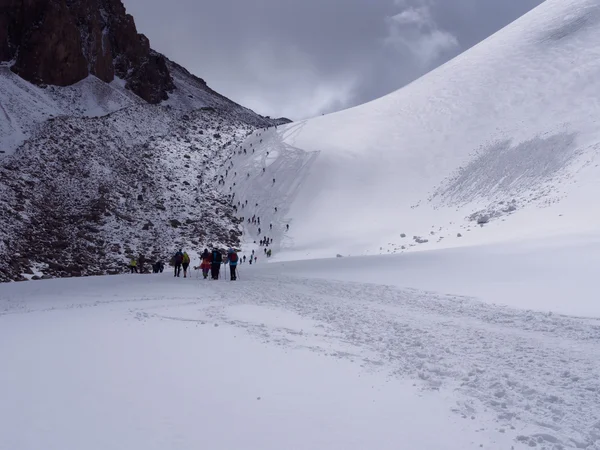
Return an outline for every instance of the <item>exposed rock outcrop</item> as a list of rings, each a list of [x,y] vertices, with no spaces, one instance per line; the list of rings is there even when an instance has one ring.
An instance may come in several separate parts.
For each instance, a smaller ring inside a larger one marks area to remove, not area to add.
[[[106,82],[112,82],[116,75],[126,81],[126,87],[148,102],[157,103],[168,98],[168,93],[175,88],[164,57],[151,50],[149,41],[144,35],[138,34],[133,17],[127,14],[121,0],[0,0],[0,62],[13,61],[12,70],[27,81],[42,85],[70,86],[91,74]]]

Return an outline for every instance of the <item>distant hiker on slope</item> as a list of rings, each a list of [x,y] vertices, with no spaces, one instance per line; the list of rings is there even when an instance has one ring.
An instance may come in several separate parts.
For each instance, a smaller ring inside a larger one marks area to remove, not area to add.
[[[174,266],[174,277],[178,277],[180,276],[182,261],[183,263],[183,253],[181,248],[174,256],[173,260]]]
[[[212,252],[211,257],[211,271],[212,279],[214,280],[218,280],[219,278],[220,267],[223,261],[223,258],[221,253],[218,249],[214,248]]]
[[[272,255],[272,251],[270,248],[267,252],[267,256],[269,259]]]
[[[202,260],[200,267],[201,268],[204,279],[207,279],[208,277],[209,270],[211,269],[211,255],[206,248],[204,251],[201,256],[201,260]]]
[[[132,257],[130,261],[129,267],[132,274],[135,272],[136,273],[138,273],[137,265],[137,261],[135,257]]]
[[[190,262],[190,258],[187,252],[184,252],[182,260],[182,265],[184,273],[184,278],[187,278],[187,270],[189,266]]]
[[[236,270],[238,262],[238,254],[235,252],[233,248],[229,248],[228,253],[228,258],[230,269],[231,281],[235,281],[237,278],[236,274]]]

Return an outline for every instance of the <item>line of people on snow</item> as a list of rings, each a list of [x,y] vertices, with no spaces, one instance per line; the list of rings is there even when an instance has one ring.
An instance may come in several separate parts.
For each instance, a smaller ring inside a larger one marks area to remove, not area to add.
[[[230,248],[225,252],[216,248],[209,252],[206,248],[201,255],[201,262],[200,266],[194,268],[194,270],[201,270],[204,278],[207,279],[210,273],[211,279],[219,279],[220,273],[221,265],[229,265],[230,269],[230,279],[234,282],[237,278],[237,268],[238,264],[249,262],[248,264],[257,263],[258,258],[255,254],[254,249],[249,259],[245,254],[241,260],[234,248]],[[180,277],[182,270],[184,278],[187,278],[189,268],[191,261],[189,254],[181,249],[175,253],[170,262],[174,269],[174,277]],[[131,273],[145,273],[143,266],[145,262],[145,257],[141,254],[139,258],[133,257],[130,259],[129,268]],[[152,273],[162,273],[165,267],[162,261],[158,260],[152,264]],[[264,255],[271,256],[271,250]]]
[[[131,257],[129,265],[130,273],[145,273],[145,269],[144,266],[146,261],[144,256],[140,254],[139,258]],[[151,265],[153,273],[162,273],[164,270],[164,265],[161,260],[157,260]]]

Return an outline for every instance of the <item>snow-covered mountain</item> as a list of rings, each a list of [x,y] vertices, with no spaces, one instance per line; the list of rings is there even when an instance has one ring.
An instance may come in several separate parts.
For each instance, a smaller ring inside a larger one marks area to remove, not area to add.
[[[249,199],[250,204],[260,203],[256,212],[266,224],[272,223],[277,255],[285,259],[402,252],[406,250],[457,246],[519,238],[596,231],[600,225],[600,210],[595,206],[600,188],[598,115],[600,106],[600,4],[596,0],[550,0],[457,58],[402,89],[376,101],[338,113],[296,123],[251,138],[245,146],[253,145],[255,154],[237,157],[238,178],[228,177],[228,186],[236,181],[238,192]],[[253,225],[247,231],[252,241],[258,233]]]
[[[130,255],[145,255],[148,262],[167,258],[179,245],[195,252],[211,244],[227,246],[238,244],[241,230],[227,193],[217,192],[217,172],[233,150],[252,131],[289,121],[265,118],[211,90],[204,81],[162,55],[152,51],[145,37],[137,34],[131,15],[127,16],[120,0],[26,2],[8,0],[8,8],[0,8],[0,24],[10,24],[0,32],[0,282],[35,276],[72,276],[120,272]],[[63,59],[58,58],[52,40],[56,33],[62,33]],[[96,45],[94,34],[100,29],[104,45]]]

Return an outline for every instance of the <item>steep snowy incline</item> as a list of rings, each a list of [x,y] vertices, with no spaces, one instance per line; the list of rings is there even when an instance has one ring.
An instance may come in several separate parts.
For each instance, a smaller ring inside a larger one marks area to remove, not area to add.
[[[550,0],[487,40],[438,69],[393,94],[360,107],[271,130],[251,137],[242,147],[256,153],[233,160],[238,173],[227,184],[253,207],[244,215],[252,217],[255,204],[264,205],[263,222],[274,223],[275,249],[281,258],[296,258],[390,252],[474,244],[516,238],[591,231],[600,226],[598,208],[593,207],[600,189],[600,173],[597,162],[600,139],[597,117],[600,113],[600,15],[600,4],[594,0]],[[246,234],[252,242],[258,231],[253,225]]]

